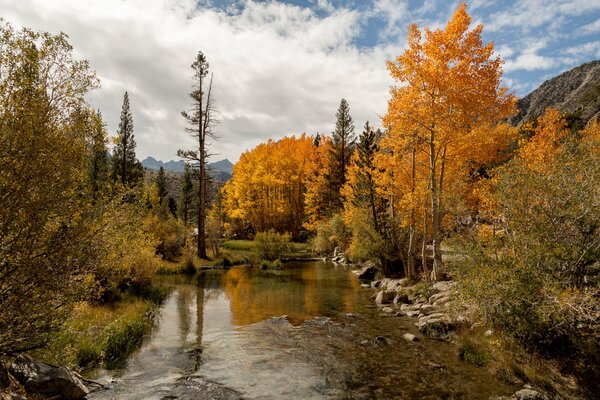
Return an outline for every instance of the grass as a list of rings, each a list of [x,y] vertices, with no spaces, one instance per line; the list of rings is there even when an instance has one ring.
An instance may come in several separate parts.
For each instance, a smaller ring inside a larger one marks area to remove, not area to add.
[[[527,350],[520,346],[510,337],[499,332],[494,332],[493,336],[487,337],[482,332],[484,328],[474,330],[464,330],[458,336],[458,356],[464,361],[485,369],[490,373],[506,383],[515,384],[530,384],[560,398],[586,399],[588,394],[584,393],[581,386],[577,382],[575,378],[564,374],[559,361],[544,358]]]
[[[78,304],[64,326],[47,348],[41,352],[40,357],[50,364],[65,365],[78,369],[88,369],[100,366],[111,368],[118,366],[123,359],[141,344],[145,334],[151,329],[157,305],[153,301],[137,298],[130,298],[110,306],[100,306],[83,303]]]

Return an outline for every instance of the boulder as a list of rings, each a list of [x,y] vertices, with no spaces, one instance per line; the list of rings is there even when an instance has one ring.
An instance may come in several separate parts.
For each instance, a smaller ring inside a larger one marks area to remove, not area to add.
[[[8,375],[8,371],[6,367],[2,361],[0,361],[0,390],[6,388],[10,386],[10,380]]]
[[[420,311],[421,314],[427,316],[434,313],[436,311],[436,307],[430,304],[425,304],[421,306]]]
[[[419,340],[416,336],[409,333],[405,333],[403,336],[404,339],[410,342],[418,341]]]
[[[444,314],[432,314],[432,315],[425,317],[420,318],[418,325],[419,331],[426,335],[435,339],[444,340],[448,339],[453,331],[455,330],[455,326],[453,325],[449,316]]]
[[[383,291],[379,291],[376,296],[375,301],[377,304],[385,304],[390,302],[388,298],[388,296],[387,292]]]
[[[390,307],[385,307],[381,310],[385,313],[392,313],[395,311]]]
[[[409,304],[410,302],[407,294],[405,293],[400,293],[394,297],[393,302],[395,304]]]
[[[372,281],[371,284],[371,288],[377,288],[379,287],[381,282],[380,280],[375,280],[377,281]]]
[[[377,269],[373,266],[365,266],[357,275],[358,279],[365,280],[370,280],[374,278],[377,271]]]
[[[527,388],[525,388],[515,393],[514,398],[517,400],[548,400],[547,396],[535,390]]]
[[[441,299],[448,298],[449,300],[450,294],[446,292],[440,292],[430,296],[429,300],[428,300],[430,304],[433,304]]]
[[[69,368],[63,367],[56,367],[37,361],[30,357],[25,355],[19,355],[14,361],[10,368],[10,372],[28,391],[42,394],[48,396],[59,396],[63,399],[83,399],[90,391],[83,382],[80,376]]]

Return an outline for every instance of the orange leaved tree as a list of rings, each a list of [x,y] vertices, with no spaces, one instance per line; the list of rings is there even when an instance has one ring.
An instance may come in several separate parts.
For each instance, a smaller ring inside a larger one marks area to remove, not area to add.
[[[388,62],[389,73],[400,84],[392,89],[384,124],[397,138],[418,146],[418,152],[424,153],[427,158],[429,202],[434,262],[433,278],[440,279],[445,273],[440,250],[441,235],[441,222],[444,210],[445,183],[449,172],[456,170],[470,159],[468,142],[473,144],[472,149],[479,140],[487,140],[484,134],[476,136],[472,135],[473,128],[484,125],[494,125],[513,114],[515,98],[506,88],[501,87],[502,60],[493,53],[493,43],[484,44],[481,38],[482,24],[470,29],[471,19],[463,1],[444,28],[433,30],[425,28],[421,31],[415,23],[409,27],[408,48],[393,62]]]

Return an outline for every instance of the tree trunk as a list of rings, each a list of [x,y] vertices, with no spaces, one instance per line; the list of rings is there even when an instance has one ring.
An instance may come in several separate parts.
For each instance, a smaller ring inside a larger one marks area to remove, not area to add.
[[[437,280],[442,278],[442,276],[438,276],[438,273],[443,273],[443,268],[440,247],[440,215],[439,200],[438,185],[436,169],[437,159],[435,141],[435,134],[432,132],[430,136],[429,148],[430,152],[430,183],[432,228],[433,264],[433,280]]]

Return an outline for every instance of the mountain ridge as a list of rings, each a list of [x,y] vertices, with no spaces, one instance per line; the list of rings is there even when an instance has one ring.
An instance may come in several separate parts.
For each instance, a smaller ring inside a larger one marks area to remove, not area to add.
[[[553,107],[566,114],[571,123],[583,126],[591,119],[600,114],[600,59],[582,64],[545,81],[537,88],[517,101],[518,114],[510,120],[515,125],[535,118],[543,114],[548,107]]]
[[[144,160],[141,161],[143,167],[147,169],[155,170],[159,170],[161,166],[166,170],[170,171],[179,172],[183,172],[185,163],[183,160],[177,161],[172,160],[165,162],[161,160],[158,160],[151,156],[147,156]],[[214,171],[219,172],[223,172],[231,175],[233,165],[228,159],[224,159],[211,163],[207,164],[208,169]]]

